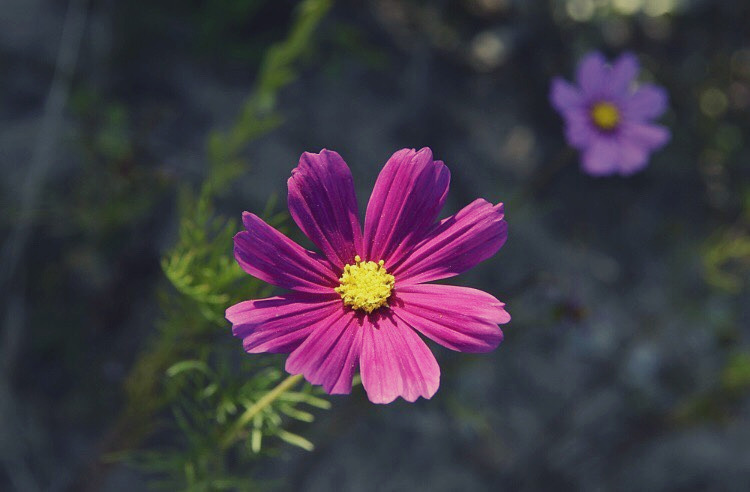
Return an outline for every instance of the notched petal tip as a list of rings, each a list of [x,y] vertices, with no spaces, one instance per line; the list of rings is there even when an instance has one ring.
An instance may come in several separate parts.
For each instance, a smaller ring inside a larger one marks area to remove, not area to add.
[[[587,53],[580,61],[576,70],[576,81],[583,93],[588,95],[589,97],[599,95],[605,88],[609,72],[606,58],[598,51]]]
[[[430,147],[423,147],[416,151],[416,155],[419,156],[429,156],[431,160],[433,156],[433,153]],[[414,151],[414,148],[410,150]]]
[[[502,202],[500,202],[493,206],[493,208],[500,214],[500,218],[503,219],[504,219],[504,203]],[[490,203],[491,205],[491,202],[487,202]]]
[[[330,262],[340,269],[357,254],[361,252],[361,229],[359,221],[359,213],[355,195],[353,178],[349,167],[337,152],[323,149],[317,154],[306,152],[301,155],[298,167],[294,169],[288,181],[288,207],[293,220],[310,240],[320,248]]]
[[[481,198],[474,201],[455,214],[437,223],[409,253],[402,262],[394,265],[394,274],[401,285],[420,283],[451,277],[460,274],[494,255],[507,241],[508,224],[504,219],[504,203],[493,204]]]
[[[243,227],[247,230],[245,231],[250,231],[253,227],[256,222],[261,219],[256,214],[246,211],[242,211],[242,217]],[[233,237],[236,238],[239,233]]]
[[[440,161],[434,161],[431,149],[425,147],[417,151],[410,149],[402,149],[394,153],[388,160],[379,175],[368,203],[365,220],[364,241],[365,256],[370,259],[382,259],[388,264],[394,264],[400,260],[406,252],[418,242],[426,231],[434,224],[447,196],[450,180],[450,174],[447,167]]]
[[[396,316],[380,318],[376,324],[365,325],[363,332],[363,341],[360,362],[360,371],[363,386],[371,402],[378,404],[387,404],[399,397],[412,403],[419,397],[430,399],[436,392],[440,383],[440,369],[434,356],[420,336]]]

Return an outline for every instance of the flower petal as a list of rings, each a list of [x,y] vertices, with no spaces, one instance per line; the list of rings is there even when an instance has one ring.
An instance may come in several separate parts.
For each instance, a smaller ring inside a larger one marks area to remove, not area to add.
[[[323,385],[324,390],[330,394],[347,394],[351,392],[352,379],[358,363],[362,343],[363,327],[358,324],[359,318],[350,310],[345,310],[340,302],[339,306],[331,316],[317,323],[310,335],[287,359],[285,369],[292,374],[303,374],[308,381],[313,384]]]
[[[594,176],[600,176],[612,174],[617,172],[619,164],[619,147],[617,142],[612,136],[597,136],[592,142],[590,146],[583,151],[582,160],[582,166],[585,172]]]
[[[402,262],[394,266],[393,271],[398,286],[425,282],[455,276],[467,270],[496,253],[507,239],[507,224],[504,218],[504,204],[493,205],[485,200],[477,199],[454,215],[439,222]]]
[[[363,385],[371,402],[376,403],[390,403],[399,396],[412,403],[420,396],[427,399],[431,398],[439,387],[440,369],[433,355],[420,337],[399,318],[381,316],[374,322],[372,317],[365,318],[366,322],[363,328],[363,339],[360,360],[360,371]]]
[[[577,111],[570,111],[565,114],[565,129],[566,139],[571,146],[580,149],[587,147],[590,143],[599,133],[592,127],[590,117],[587,110],[579,110]]]
[[[361,253],[361,232],[358,209],[351,172],[338,153],[324,149],[319,154],[303,153],[297,166],[288,181],[288,205],[292,217],[300,228],[323,252],[331,263],[340,268],[353,261],[354,256]]]
[[[600,52],[592,52],[583,57],[578,66],[576,76],[576,82],[582,89],[584,94],[588,97],[600,97],[606,88],[609,75],[609,68],[606,60]]]
[[[424,148],[417,152],[413,149],[404,149],[394,153],[382,170],[374,187],[366,212],[364,237],[365,259],[372,261],[384,260],[387,267],[396,262],[418,242],[429,228],[434,224],[447,196],[450,178],[450,174],[446,166],[440,161],[434,161],[430,148]]]
[[[321,296],[304,293],[289,293],[281,296],[241,302],[228,308],[226,312],[226,319],[233,324],[233,334],[243,339],[243,346],[248,353],[290,353],[300,345],[320,322],[341,309],[339,297],[335,294],[331,296]]]
[[[648,148],[626,139],[621,141],[619,147],[620,152],[619,173],[622,175],[630,175],[644,168],[648,163],[650,153]]]
[[[337,276],[327,261],[313,252],[306,250],[252,213],[243,212],[243,222],[247,231],[240,232],[234,236],[234,254],[239,265],[250,275],[277,286],[303,292],[330,294],[333,288],[338,285]]]
[[[631,83],[634,81],[638,74],[640,67],[638,60],[633,54],[628,52],[621,55],[612,65],[609,76],[609,82],[606,87],[609,93],[618,98],[623,94],[627,93],[630,88]]]
[[[580,108],[583,103],[583,98],[581,93],[578,88],[577,88],[560,77],[555,77],[552,81],[550,92],[550,100],[552,104],[559,112],[563,113],[571,110]]]
[[[622,142],[626,140],[638,145],[645,147],[649,150],[655,150],[665,145],[671,137],[670,131],[664,126],[647,123],[624,122],[621,126],[619,138]]]
[[[653,84],[642,84],[634,93],[624,100],[623,109],[624,118],[631,120],[645,120],[659,117],[665,112],[668,102],[668,96],[666,90]]]
[[[434,341],[450,349],[462,352],[487,352],[496,348],[503,341],[503,332],[497,325],[510,322],[510,316],[504,308],[504,304],[488,293],[471,288],[447,285],[424,284],[407,286],[398,289],[398,299],[392,303],[396,315],[412,327]]]

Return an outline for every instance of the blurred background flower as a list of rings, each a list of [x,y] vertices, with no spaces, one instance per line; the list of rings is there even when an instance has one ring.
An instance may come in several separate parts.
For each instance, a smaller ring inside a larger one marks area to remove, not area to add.
[[[640,69],[638,61],[631,53],[622,54],[610,66],[599,52],[590,52],[579,61],[576,77],[577,87],[558,77],[554,78],[551,85],[550,100],[555,108],[565,120],[565,132],[568,143],[581,151],[581,163],[584,171],[594,176],[617,174],[629,175],[641,170],[647,165],[650,153],[666,144],[671,136],[669,130],[662,126],[653,124],[650,120],[663,114],[666,109],[668,96],[663,88],[650,84],[635,87],[635,80]]]

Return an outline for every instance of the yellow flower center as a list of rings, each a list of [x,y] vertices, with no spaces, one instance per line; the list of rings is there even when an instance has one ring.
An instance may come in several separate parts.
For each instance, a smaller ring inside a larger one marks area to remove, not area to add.
[[[378,263],[371,261],[363,262],[358,254],[355,258],[355,264],[347,264],[342,275],[339,279],[340,285],[334,290],[341,295],[344,304],[358,310],[362,310],[370,313],[383,306],[387,306],[387,300],[391,294],[395,280],[394,276],[389,274],[384,266],[384,261],[380,259]]]
[[[592,120],[596,126],[603,130],[613,130],[618,124],[621,117],[619,110],[614,104],[607,102],[601,102],[594,104],[590,112]]]

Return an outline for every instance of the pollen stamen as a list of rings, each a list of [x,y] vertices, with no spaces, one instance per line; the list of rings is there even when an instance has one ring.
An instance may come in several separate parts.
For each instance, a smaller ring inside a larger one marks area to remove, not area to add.
[[[341,297],[345,305],[350,306],[354,309],[371,313],[382,306],[388,306],[387,300],[390,296],[394,286],[395,280],[394,275],[388,274],[382,259],[378,262],[370,261],[364,262],[358,254],[355,258],[355,264],[347,264],[339,280],[340,284],[335,290]]]
[[[619,109],[613,104],[609,102],[603,101],[593,105],[590,112],[591,117],[595,125],[602,130],[609,131],[614,129],[619,124],[621,117]]]

